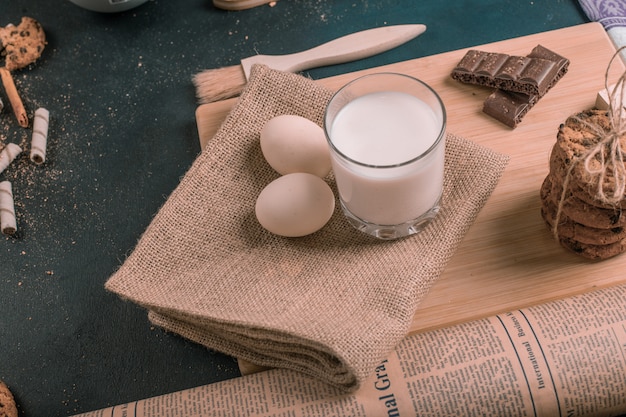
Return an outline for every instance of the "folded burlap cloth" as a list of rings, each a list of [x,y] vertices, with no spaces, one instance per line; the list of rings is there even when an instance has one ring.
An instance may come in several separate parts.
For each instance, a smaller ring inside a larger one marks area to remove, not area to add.
[[[325,105],[333,93],[304,77],[256,66],[246,88],[225,121],[157,214],[128,258],[106,284],[107,289],[146,308],[153,323],[208,347],[259,365],[297,370],[348,390],[355,390],[406,334],[417,306],[441,272],[497,183],[509,158],[449,133],[447,138],[445,182],[441,212],[421,234],[394,241],[380,241],[350,227],[338,208],[323,230],[302,238],[285,238],[270,234],[259,225],[254,214],[255,199],[262,189],[278,176],[263,159],[259,144],[259,133],[265,122],[279,114],[297,114],[321,124]],[[333,178],[329,176],[328,181],[336,194]]]

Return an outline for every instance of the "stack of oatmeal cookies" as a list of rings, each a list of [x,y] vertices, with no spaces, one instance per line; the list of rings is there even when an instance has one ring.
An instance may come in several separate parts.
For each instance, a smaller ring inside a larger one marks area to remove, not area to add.
[[[597,260],[607,259],[626,251],[626,200],[623,188],[624,161],[621,157],[621,149],[626,149],[626,135],[616,134],[610,118],[610,113],[605,110],[588,110],[568,118],[560,127],[550,157],[550,171],[543,183],[540,191],[542,216],[562,246],[586,258]]]

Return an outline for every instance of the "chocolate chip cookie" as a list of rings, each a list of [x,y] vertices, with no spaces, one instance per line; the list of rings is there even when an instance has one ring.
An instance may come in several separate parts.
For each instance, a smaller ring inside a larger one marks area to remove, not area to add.
[[[0,381],[0,417],[17,417],[18,415],[17,407],[13,396],[11,392],[7,386],[4,382]]]
[[[35,19],[28,17],[22,17],[21,21],[17,26],[10,24],[5,27],[0,28],[0,42],[2,46],[2,55],[5,55],[5,66],[7,70],[11,71],[25,67],[39,58],[46,44],[46,40],[44,31],[41,25]]]

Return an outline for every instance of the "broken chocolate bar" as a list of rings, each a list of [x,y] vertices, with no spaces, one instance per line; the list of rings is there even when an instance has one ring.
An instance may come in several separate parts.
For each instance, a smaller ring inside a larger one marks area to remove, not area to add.
[[[542,95],[536,94],[524,94],[497,89],[484,101],[483,111],[497,120],[514,129],[518,125],[529,110],[538,102]],[[528,57],[550,60],[555,63],[558,70],[551,80],[546,80],[546,86],[544,94],[555,85],[558,80],[567,72],[569,64],[569,60],[539,45],[531,51]]]
[[[534,105],[538,100],[538,96],[500,90],[496,90],[484,101],[483,112],[491,116],[509,127],[514,128],[518,125],[526,114]]]
[[[527,57],[506,55],[507,54],[469,50],[450,74],[453,79],[466,83],[481,85],[524,94],[543,96],[554,83],[556,79],[563,75],[563,68],[565,72],[570,61],[539,45]]]

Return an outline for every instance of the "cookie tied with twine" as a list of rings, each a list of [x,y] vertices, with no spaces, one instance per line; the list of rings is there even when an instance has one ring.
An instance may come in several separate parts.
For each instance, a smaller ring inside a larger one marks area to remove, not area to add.
[[[542,214],[557,240],[565,247],[587,258],[598,260],[609,258],[626,251],[626,239],[617,239],[623,234],[626,223],[626,195],[626,168],[624,160],[626,156],[626,112],[624,100],[626,85],[626,71],[609,91],[609,110],[587,110],[571,116],[561,125],[550,158],[550,172],[544,181],[541,192]],[[565,231],[573,228],[585,234],[585,240]],[[609,64],[605,78],[608,79],[608,72],[619,50]],[[612,234],[617,237],[607,244],[607,236]]]

